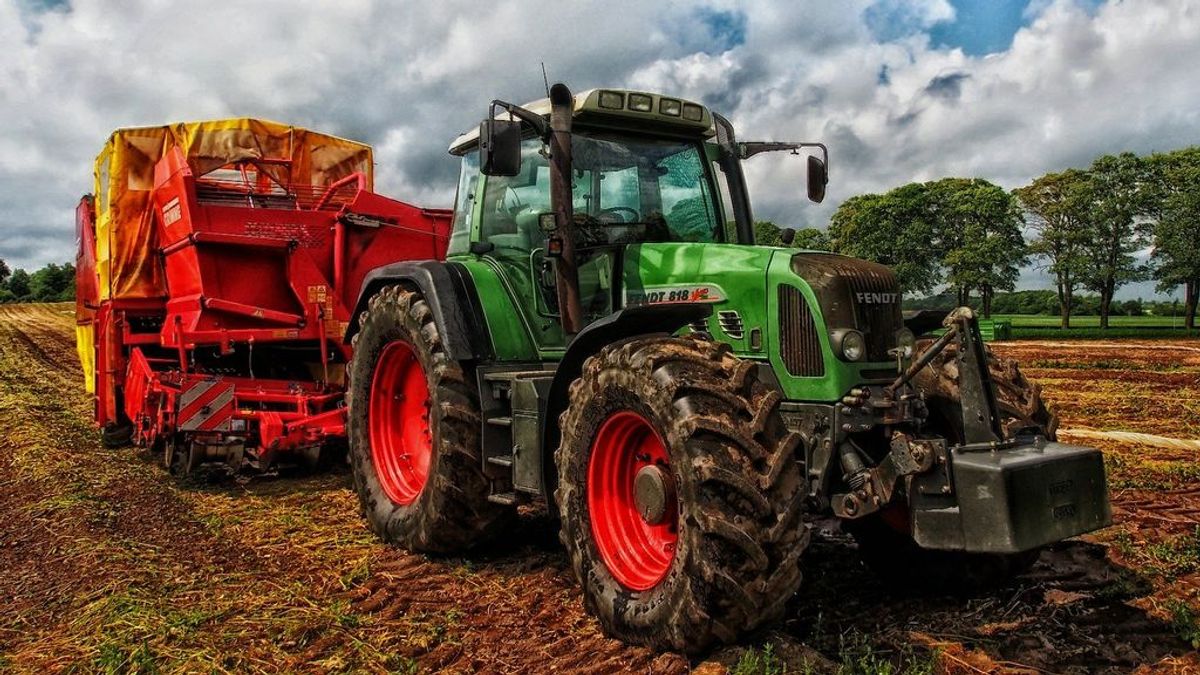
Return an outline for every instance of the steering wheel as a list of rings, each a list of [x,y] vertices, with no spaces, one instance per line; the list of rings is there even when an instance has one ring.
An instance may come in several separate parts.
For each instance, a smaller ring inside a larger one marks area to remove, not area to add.
[[[618,215],[626,212],[630,217],[626,220],[623,216],[619,223],[628,223],[637,222],[640,217],[639,211],[630,207],[618,206],[602,209],[597,215],[597,220],[604,222],[611,222],[604,219],[605,215]]]

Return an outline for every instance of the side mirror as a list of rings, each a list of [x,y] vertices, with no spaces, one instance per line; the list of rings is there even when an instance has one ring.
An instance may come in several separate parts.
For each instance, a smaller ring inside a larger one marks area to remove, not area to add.
[[[490,176],[516,176],[521,170],[521,122],[517,120],[507,120],[488,118],[481,123],[479,136],[480,140],[479,147],[481,173]]]
[[[821,203],[825,196],[826,186],[828,182],[828,173],[826,165],[824,161],[814,155],[809,155],[807,159],[807,187],[808,197],[812,202]]]
[[[783,228],[780,233],[780,241],[786,246],[791,246],[795,240],[796,230],[792,228]]]

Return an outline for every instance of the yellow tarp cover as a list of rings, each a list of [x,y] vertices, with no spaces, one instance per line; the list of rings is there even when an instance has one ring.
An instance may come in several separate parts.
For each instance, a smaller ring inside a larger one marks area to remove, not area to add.
[[[288,160],[288,165],[262,163],[258,168],[281,184],[326,186],[356,171],[365,174],[369,190],[372,183],[372,150],[367,145],[279,123],[247,118],[242,118],[115,130],[95,162],[96,254],[101,299],[162,297],[167,293],[157,252],[150,196],[154,166],[171,147],[180,147],[196,177],[235,162],[250,160]]]

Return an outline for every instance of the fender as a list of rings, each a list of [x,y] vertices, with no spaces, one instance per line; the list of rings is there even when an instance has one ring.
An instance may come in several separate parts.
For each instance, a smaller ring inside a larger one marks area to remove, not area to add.
[[[712,305],[699,303],[679,303],[625,308],[588,325],[570,343],[555,372],[547,399],[547,407],[542,419],[541,449],[543,485],[543,494],[547,495],[552,511],[556,511],[552,494],[557,481],[557,471],[552,457],[562,439],[558,424],[559,417],[569,404],[569,390],[571,383],[581,375],[584,362],[588,357],[600,351],[603,347],[626,339],[653,334],[670,334],[690,323],[705,320],[712,315]]]
[[[370,298],[383,287],[399,283],[419,291],[430,308],[448,356],[456,361],[485,360],[493,356],[480,301],[473,281],[467,271],[458,263],[427,260],[398,262],[379,267],[367,273],[360,290],[343,343],[348,344],[359,329],[359,316],[367,308]]]

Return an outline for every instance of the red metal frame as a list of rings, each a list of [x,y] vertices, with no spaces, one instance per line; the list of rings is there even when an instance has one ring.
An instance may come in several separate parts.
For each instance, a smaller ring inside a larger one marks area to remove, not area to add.
[[[202,433],[219,441],[242,442],[261,463],[270,464],[289,452],[304,449],[344,436],[342,365],[350,358],[350,348],[341,342],[362,282],[370,269],[400,260],[445,258],[451,211],[423,209],[368,192],[363,174],[353,174],[328,186],[281,186],[261,180],[233,183],[194,176],[181,150],[173,147],[155,166],[152,199],[158,245],[144,254],[165,271],[166,286],[163,298],[101,300],[96,276],[94,206],[88,197],[76,209],[81,253],[77,258],[79,324],[94,326],[96,421],[101,425],[132,422],[135,442],[149,446],[172,434]],[[229,355],[283,345],[297,350],[295,369],[311,373],[305,378],[281,380],[255,377],[250,364],[205,368],[204,355]]]

